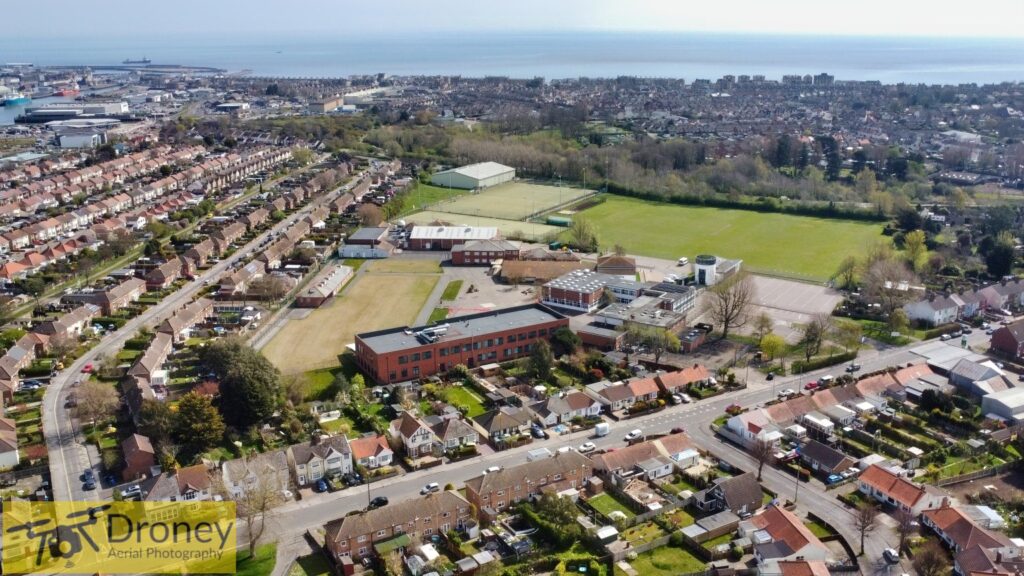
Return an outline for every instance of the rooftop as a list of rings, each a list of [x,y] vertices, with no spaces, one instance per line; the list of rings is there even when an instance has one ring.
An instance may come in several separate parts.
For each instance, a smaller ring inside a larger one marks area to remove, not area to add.
[[[620,276],[595,272],[591,270],[575,270],[553,280],[546,284],[547,287],[583,292],[592,293],[602,289],[607,286],[617,286],[640,290],[643,286],[640,282],[625,280]]]
[[[515,169],[495,162],[482,162],[442,171],[436,173],[435,176],[451,173],[462,175],[477,179],[484,179],[506,173]]]
[[[418,225],[414,226],[410,234],[410,239],[420,239],[439,240],[443,239],[454,240],[488,240],[498,237],[498,230],[494,227],[447,226],[424,226]]]

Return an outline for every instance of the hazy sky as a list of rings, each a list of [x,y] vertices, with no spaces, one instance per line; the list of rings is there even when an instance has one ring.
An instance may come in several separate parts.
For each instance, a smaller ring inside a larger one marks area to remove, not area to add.
[[[418,32],[603,30],[740,32],[906,36],[1024,37],[1024,0],[976,0],[966,3],[947,0],[625,0],[292,0],[64,0],[44,4],[19,0],[2,2],[6,35],[22,37],[63,36],[68,37],[203,33],[222,33],[226,35],[258,31],[265,34],[305,32],[319,34],[329,32],[387,34]]]

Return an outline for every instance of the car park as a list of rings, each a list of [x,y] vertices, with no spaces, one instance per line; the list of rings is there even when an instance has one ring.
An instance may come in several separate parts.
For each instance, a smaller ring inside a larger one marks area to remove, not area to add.
[[[440,485],[436,482],[432,482],[427,484],[421,489],[420,494],[424,495],[440,491]]]
[[[596,449],[596,445],[592,442],[587,442],[579,446],[578,452],[583,453],[587,453],[592,452]]]

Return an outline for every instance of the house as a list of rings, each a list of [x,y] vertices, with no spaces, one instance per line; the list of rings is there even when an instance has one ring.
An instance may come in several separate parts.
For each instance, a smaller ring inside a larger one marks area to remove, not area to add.
[[[606,407],[609,412],[623,410],[631,406],[636,403],[637,399],[634,395],[633,390],[628,386],[621,382],[613,383],[606,381],[599,382],[586,385],[583,392]]]
[[[394,454],[389,445],[386,437],[375,434],[371,434],[349,441],[353,461],[359,466],[368,469],[374,469],[391,465],[394,458]]]
[[[654,440],[642,442],[593,456],[594,471],[616,485],[621,485],[631,478],[641,476],[649,480],[655,480],[669,475],[676,470],[683,470],[696,464],[700,456],[699,452],[686,433],[677,433]]]
[[[163,321],[157,328],[157,333],[171,334],[175,342],[184,342],[191,336],[192,330],[196,325],[206,320],[213,311],[213,301],[206,298],[200,298],[175,312],[173,316]]]
[[[736,476],[716,479],[712,486],[697,493],[694,497],[694,504],[697,508],[706,512],[718,512],[724,510],[728,510],[741,516],[752,514],[762,506],[763,500],[763,492],[754,472],[747,472]]]
[[[178,258],[174,258],[162,264],[148,273],[145,278],[147,289],[153,291],[162,290],[168,287],[181,276],[183,267],[182,259]]]
[[[265,275],[266,270],[264,262],[255,260],[229,274],[224,275],[221,279],[218,290],[219,297],[227,298],[246,293],[251,283]]]
[[[740,523],[739,537],[749,538],[753,545],[759,573],[765,575],[782,575],[780,564],[788,561],[827,562],[831,555],[828,547],[819,540],[795,514],[772,504],[758,514]]]
[[[476,445],[479,439],[477,431],[469,424],[460,418],[444,418],[431,426],[431,430],[440,446],[441,451],[445,452],[465,446]]]
[[[811,439],[798,448],[800,459],[814,470],[827,475],[838,474],[856,465],[856,460],[840,451],[815,440]]]
[[[935,532],[947,547],[953,551],[954,555],[975,546],[980,546],[987,549],[1009,548],[1014,545],[1006,535],[984,528],[970,516],[965,508],[949,506],[947,502],[939,508],[926,510],[921,514],[921,524]]]
[[[778,445],[784,435],[765,410],[761,409],[755,409],[733,416],[728,419],[724,428],[725,432],[732,435],[736,440],[748,448],[761,444]]]
[[[992,335],[990,343],[993,350],[1013,359],[1017,359],[1024,358],[1024,320],[998,328]]]
[[[324,478],[350,474],[353,470],[351,448],[347,439],[343,434],[329,437],[314,438],[311,442],[297,444],[290,446],[286,449],[288,461],[296,484],[301,487],[311,485]]]
[[[183,274],[190,276],[195,275],[200,267],[205,266],[209,258],[214,252],[214,243],[209,237],[200,242],[196,243],[182,255],[182,262],[184,266]]]
[[[10,418],[0,418],[0,469],[12,469],[20,463],[20,456],[18,450],[17,426],[14,420]]]
[[[628,381],[626,385],[628,386],[636,402],[648,402],[656,400],[660,392],[660,388],[655,378],[643,378]]]
[[[239,458],[223,462],[221,466],[221,477],[224,489],[233,499],[237,499],[258,486],[265,490],[279,492],[288,489],[291,484],[290,479],[290,464],[286,450],[276,450],[269,452],[256,454],[249,458]]]
[[[519,244],[506,240],[495,239],[491,240],[474,240],[451,247],[451,260],[453,265],[490,265],[496,261],[513,261],[519,259],[520,249]]]
[[[527,407],[536,419],[546,427],[569,422],[576,418],[588,418],[597,417],[601,410],[601,403],[579,391],[572,391],[568,393],[559,393]]]
[[[960,304],[953,297],[932,294],[927,299],[906,304],[903,307],[908,319],[932,326],[939,326],[956,321],[959,316]]]
[[[99,307],[103,315],[110,315],[138,300],[146,291],[146,282],[138,278],[130,278],[106,290],[67,295],[61,299],[64,301],[89,303]]]
[[[693,365],[678,371],[656,374],[655,380],[660,388],[667,394],[684,393],[691,384],[698,385],[705,385],[709,383],[711,378],[710,374],[704,366],[699,364],[693,364]]]
[[[928,485],[917,484],[889,470],[878,465],[871,465],[858,476],[858,490],[863,494],[871,497],[884,504],[919,514],[925,510],[941,506],[946,497],[941,491]]]
[[[431,429],[418,418],[408,412],[404,412],[400,417],[392,421],[389,428],[389,432],[392,438],[399,440],[407,456],[415,458],[432,454],[436,439]]]
[[[122,442],[121,446],[125,465],[121,476],[127,482],[151,475],[152,470],[156,463],[154,449],[148,437],[140,434],[133,434]]]
[[[465,483],[467,500],[481,512],[491,514],[500,512],[513,506],[517,503],[539,497],[543,492],[550,491],[557,493],[569,489],[582,489],[594,474],[593,464],[589,458],[574,451],[555,454],[548,458],[542,458],[480,475],[469,479]]]
[[[348,515],[325,524],[325,546],[334,562],[357,561],[398,548],[420,543],[422,539],[445,534],[449,531],[462,528],[473,519],[469,502],[455,491],[441,491],[417,498],[402,504],[395,504]]]
[[[474,420],[492,442],[499,441],[505,437],[519,435],[528,433],[531,425],[531,417],[529,412],[523,408],[503,406],[475,417]]]
[[[182,468],[175,471],[167,472],[145,479],[139,483],[144,501],[152,502],[207,501],[213,498],[213,487],[208,468],[203,464],[198,464],[193,466]]]
[[[143,354],[138,357],[135,362],[128,370],[128,375],[152,380],[155,372],[161,369],[164,363],[173,350],[173,337],[169,334],[157,333]]]

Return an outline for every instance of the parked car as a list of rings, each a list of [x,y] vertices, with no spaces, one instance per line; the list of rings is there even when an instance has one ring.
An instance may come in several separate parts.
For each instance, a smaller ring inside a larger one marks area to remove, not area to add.
[[[806,383],[803,389],[811,391],[815,390],[819,388],[819,384],[815,381],[814,381]]]
[[[93,370],[93,364],[91,363],[87,363],[81,370],[82,373],[91,373]]]
[[[940,336],[940,340],[943,341],[947,341],[951,339],[951,338],[950,334],[943,334]]]
[[[830,474],[827,478],[826,483],[829,484],[833,484],[838,482],[842,480],[844,478],[840,475],[834,474]]]
[[[684,404],[685,403],[690,403],[693,401],[691,397],[688,394],[684,393],[679,394]]]
[[[538,425],[533,425],[531,428],[531,434],[534,438],[539,439],[544,439],[548,438],[548,434],[543,428]]]
[[[678,394],[672,394],[670,397],[672,404],[677,405],[682,403],[683,402],[682,397]]]
[[[83,491],[91,491],[96,489],[96,485],[94,480],[89,480],[85,482],[84,482],[82,487]]]
[[[624,438],[625,441],[630,442],[643,438],[643,432],[639,429],[634,429],[628,433]]]
[[[681,427],[675,427],[670,430],[670,434],[676,434],[685,432],[685,428]]]
[[[377,496],[370,501],[369,506],[370,509],[374,509],[382,507],[388,505],[389,501],[387,497],[383,496]]]
[[[772,374],[771,372],[767,374],[766,379],[767,381],[771,381],[774,380],[775,376],[773,372]]]
[[[861,366],[860,365],[855,363],[852,363],[846,367],[846,372],[852,373],[860,370]]]
[[[95,476],[94,471],[90,468],[86,468],[80,476],[80,479],[84,482],[91,482],[95,480]]]
[[[892,548],[886,548],[883,553],[883,557],[887,562],[891,564],[895,564],[899,563],[899,555],[897,551]]]
[[[431,493],[440,491],[440,485],[436,482],[432,482],[427,484],[421,489],[420,494],[425,495]]]
[[[796,395],[796,391],[790,388],[787,388],[782,390],[777,394],[781,398],[788,398],[788,397]]]
[[[579,446],[578,452],[585,454],[596,450],[596,445],[592,442],[587,442]]]
[[[325,479],[320,479],[315,483],[314,488],[314,492],[320,493],[327,492],[329,488],[328,484]]]
[[[497,472],[501,470],[501,466],[491,466],[484,470],[483,473],[484,474],[492,473]]]

